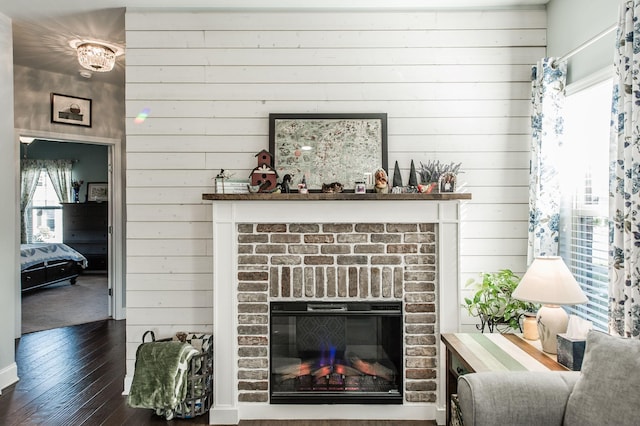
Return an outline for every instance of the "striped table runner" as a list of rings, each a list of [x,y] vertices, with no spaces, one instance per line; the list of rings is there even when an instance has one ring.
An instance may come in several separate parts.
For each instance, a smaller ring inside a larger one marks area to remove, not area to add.
[[[549,357],[514,334],[508,335],[488,333],[457,333],[453,334],[467,350],[472,353],[479,363],[484,364],[472,366],[475,371],[535,371],[566,370],[563,366],[557,364],[553,358]]]

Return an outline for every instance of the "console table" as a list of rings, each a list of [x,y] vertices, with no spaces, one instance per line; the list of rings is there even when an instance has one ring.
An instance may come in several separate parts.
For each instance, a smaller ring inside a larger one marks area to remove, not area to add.
[[[451,408],[451,395],[457,392],[457,378],[463,374],[477,372],[502,371],[567,371],[568,369],[557,362],[555,356],[546,354],[532,344],[515,334],[471,333],[447,333],[441,335],[441,340],[445,346],[446,352],[446,392],[447,424],[450,424]]]

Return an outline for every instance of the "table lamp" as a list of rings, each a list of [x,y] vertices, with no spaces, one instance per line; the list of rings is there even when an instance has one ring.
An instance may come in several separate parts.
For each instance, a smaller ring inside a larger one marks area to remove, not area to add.
[[[566,333],[568,322],[568,314],[560,305],[569,305],[587,303],[587,298],[560,256],[552,257],[539,257],[534,260],[512,294],[513,298],[524,301],[543,304],[537,313],[538,330],[543,351],[552,354],[557,354],[557,333]]]

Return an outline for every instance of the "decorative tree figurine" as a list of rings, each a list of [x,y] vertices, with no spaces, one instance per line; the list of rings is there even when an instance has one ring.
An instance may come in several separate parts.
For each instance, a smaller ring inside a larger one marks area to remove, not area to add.
[[[413,160],[411,160],[410,172],[408,185],[410,188],[411,192],[416,192],[418,184],[417,177],[416,169]]]
[[[402,178],[399,167],[398,163],[396,160],[394,168],[393,183],[392,187],[400,187],[400,189],[403,185],[402,182]]]

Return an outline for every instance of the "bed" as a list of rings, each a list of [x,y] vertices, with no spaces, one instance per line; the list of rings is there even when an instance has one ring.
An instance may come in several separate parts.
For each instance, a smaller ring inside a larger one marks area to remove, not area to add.
[[[68,280],[74,285],[78,276],[88,265],[87,259],[81,254],[65,244],[59,243],[35,243],[31,244],[22,244],[20,256],[21,262],[21,288],[23,292],[55,283]]]

